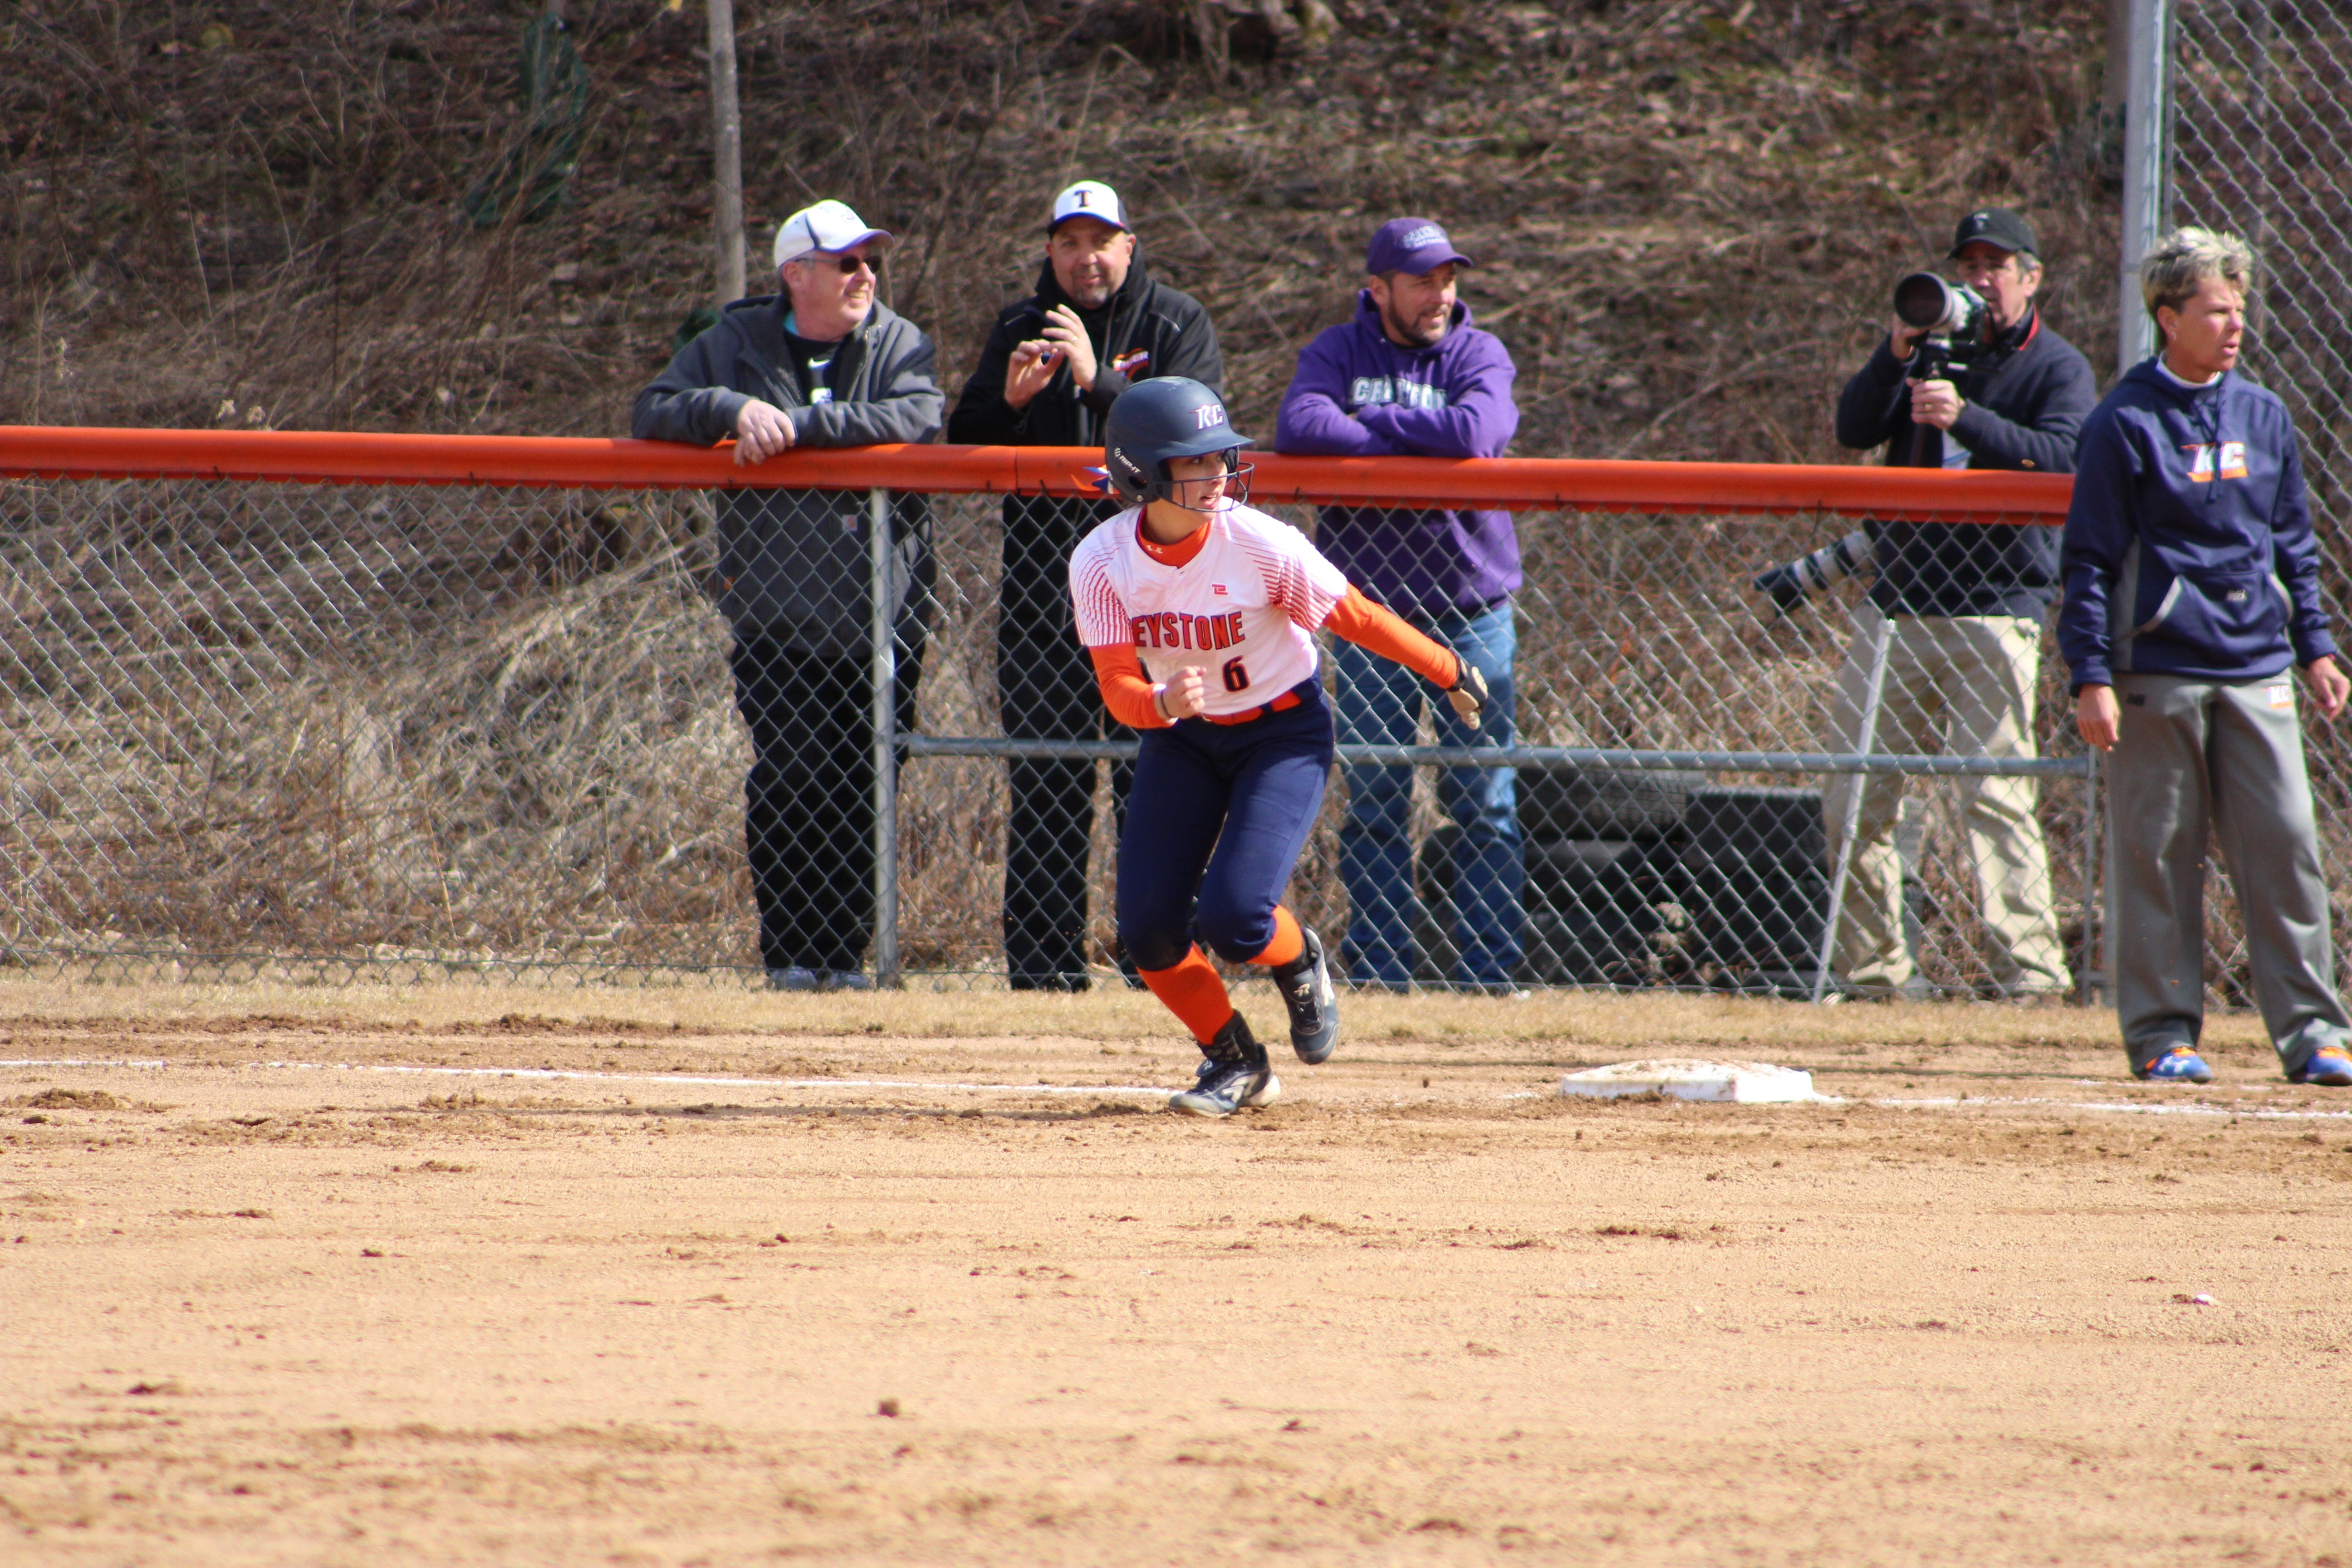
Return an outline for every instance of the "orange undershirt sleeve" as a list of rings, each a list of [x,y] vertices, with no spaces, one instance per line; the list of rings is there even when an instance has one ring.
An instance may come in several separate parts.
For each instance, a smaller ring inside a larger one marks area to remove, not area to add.
[[[1425,636],[1389,610],[1369,600],[1360,590],[1351,586],[1326,620],[1325,626],[1339,637],[1402,665],[1444,689],[1451,689],[1460,677],[1459,657]]]
[[[1171,728],[1172,721],[1160,712],[1151,683],[1145,678],[1133,643],[1096,647],[1089,649],[1104,705],[1114,720],[1134,729]]]

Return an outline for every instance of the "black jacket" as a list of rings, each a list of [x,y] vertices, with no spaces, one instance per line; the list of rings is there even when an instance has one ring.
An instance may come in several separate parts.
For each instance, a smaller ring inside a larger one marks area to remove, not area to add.
[[[830,377],[832,398],[813,406],[803,395],[783,332],[783,297],[768,295],[730,304],[715,325],[685,347],[634,403],[631,436],[709,447],[731,435],[742,404],[757,396],[786,413],[799,445],[827,447],[929,441],[938,434],[943,400],[934,377],[936,349],[926,334],[878,301],[837,353]],[[861,652],[871,640],[866,494],[861,491],[730,489],[717,493],[719,558],[715,597],[740,634],[770,636],[794,651],[838,658]],[[894,566],[890,589],[901,642],[917,643],[933,575],[928,498],[900,493],[893,498]]]
[[[947,438],[950,443],[977,445],[1089,446],[1098,444],[1110,405],[1134,381],[1155,375],[1186,375],[1222,392],[1223,363],[1213,324],[1204,308],[1193,298],[1150,279],[1139,255],[1121,287],[1102,310],[1087,317],[1099,367],[1093,386],[1080,393],[1065,366],[1024,408],[1015,411],[1002,395],[1011,353],[1020,342],[1041,336],[1047,312],[1060,305],[1078,309],[1056,282],[1050,262],[1043,266],[1034,295],[1003,310],[949,419]]]
[[[1989,356],[1953,379],[1966,405],[1948,434],[1927,429],[1916,466],[1940,467],[1948,439],[1967,454],[1967,468],[2072,473],[2080,427],[2097,400],[2095,380],[2084,356],[2041,321],[2038,310]],[[1868,526],[1877,544],[1877,578],[1870,597],[1882,611],[1895,615],[2043,616],[2058,588],[2059,533],[2055,526],[1872,521]],[[1885,341],[1846,385],[1838,405],[1835,434],[1841,445],[1860,450],[1887,443],[1887,466],[1915,466],[1906,368]]]
[[[1099,366],[1093,386],[1081,393],[1065,366],[1025,407],[1015,411],[1002,395],[1011,353],[1020,342],[1041,336],[1048,310],[1063,305],[1077,308],[1055,281],[1050,261],[1042,268],[1034,295],[1003,310],[947,423],[948,441],[973,445],[1097,446],[1110,405],[1131,383],[1155,375],[1187,375],[1222,393],[1223,363],[1213,323],[1205,309],[1190,296],[1150,279],[1139,255],[1121,287],[1100,312],[1082,312]],[[1056,641],[1074,637],[1066,581],[1067,563],[1076,544],[1097,522],[1120,510],[1120,503],[1106,499],[1008,496],[1004,502],[1003,580],[999,626],[1000,642]]]

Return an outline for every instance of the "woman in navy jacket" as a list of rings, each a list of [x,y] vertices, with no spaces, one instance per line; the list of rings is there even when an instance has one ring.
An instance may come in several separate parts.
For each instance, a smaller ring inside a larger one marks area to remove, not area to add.
[[[2094,412],[2084,429],[2061,559],[2065,598],[2057,630],[2076,696],[2078,726],[2088,743],[2111,752],[2108,954],[2125,1047],[2136,1077],[2203,1083],[2212,1075],[2197,1051],[2203,1016],[2203,883],[2208,831],[2218,837],[2244,918],[2257,1002],[2289,1081],[2352,1088],[2352,1024],[2335,989],[2329,913],[2289,665],[2296,665],[2323,714],[2336,719],[2352,686],[2336,666],[2293,423],[2281,399],[2236,374],[2252,257],[2241,239],[2189,227],[2162,239],[2142,262],[2142,293],[2164,339],[2163,353],[2133,368]]]

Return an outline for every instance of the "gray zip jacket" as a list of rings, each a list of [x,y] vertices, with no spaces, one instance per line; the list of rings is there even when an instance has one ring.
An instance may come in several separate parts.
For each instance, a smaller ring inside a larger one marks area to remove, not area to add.
[[[833,447],[930,442],[941,428],[945,401],[934,377],[936,346],[920,330],[877,300],[866,321],[840,346],[831,373],[831,400],[812,405],[802,393],[784,336],[785,297],[767,296],[731,303],[716,324],[681,350],[660,375],[635,399],[631,436],[709,447],[731,436],[742,405],[757,397],[785,412],[799,445]],[[736,489],[717,492],[719,561],[713,596],[740,636],[769,637],[792,650],[829,658],[854,657],[870,645],[867,499],[864,491]],[[904,493],[893,495],[891,600],[901,647],[919,647],[934,572],[927,498]]]

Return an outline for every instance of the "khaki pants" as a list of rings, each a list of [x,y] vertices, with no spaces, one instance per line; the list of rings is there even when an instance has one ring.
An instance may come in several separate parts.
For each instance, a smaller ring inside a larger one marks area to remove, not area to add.
[[[2024,758],[2036,755],[2031,727],[2042,630],[2038,621],[2007,616],[1895,616],[1891,625],[1886,670],[1874,738],[1864,746],[1861,722],[1868,692],[1876,609],[1865,605],[1855,613],[1856,632],[1839,678],[1827,744],[1832,751]],[[1993,984],[2011,992],[2063,992],[2071,982],[2053,918],[2046,847],[2035,815],[2039,784],[2032,778],[1968,777],[1956,779],[1990,951],[1985,954]],[[1834,967],[1857,991],[1885,993],[1911,982],[1915,967],[1904,942],[1901,868],[1895,837],[1904,782],[1900,774],[1832,775],[1823,793],[1829,851],[1833,865],[1852,792],[1862,790],[1853,859],[1839,925]]]

